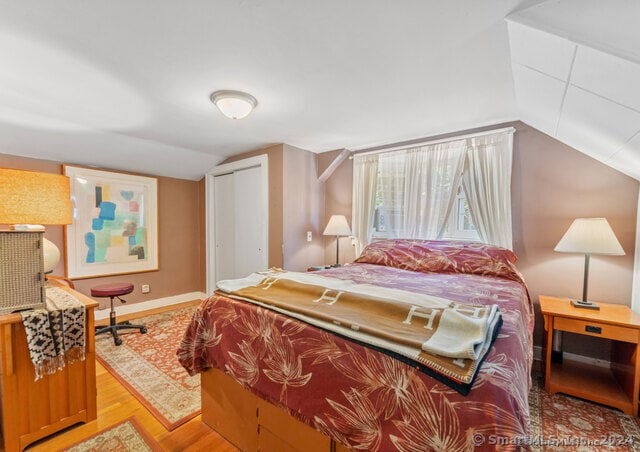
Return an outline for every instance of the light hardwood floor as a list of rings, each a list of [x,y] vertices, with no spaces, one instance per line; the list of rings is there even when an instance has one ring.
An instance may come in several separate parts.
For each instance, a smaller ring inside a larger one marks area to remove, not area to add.
[[[218,451],[225,452],[238,450],[214,431],[202,423],[200,415],[170,432],[165,429],[163,425],[104,368],[98,361],[96,367],[97,393],[97,420],[84,424],[79,424],[31,445],[25,450],[30,451],[53,452],[70,446],[130,417],[135,416],[166,451]],[[158,311],[147,311],[141,315],[148,315]],[[126,316],[117,320],[127,320]],[[127,316],[132,319],[139,316]]]

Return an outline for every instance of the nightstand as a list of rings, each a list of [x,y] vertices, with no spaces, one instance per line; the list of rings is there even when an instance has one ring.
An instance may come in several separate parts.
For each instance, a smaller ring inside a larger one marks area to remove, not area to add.
[[[640,317],[627,306],[597,302],[601,310],[590,310],[572,306],[569,299],[544,296],[538,296],[543,317],[546,334],[546,357],[545,390],[551,394],[559,392],[617,408],[628,414],[638,417],[638,399],[640,383],[640,360],[638,356],[640,352]],[[552,363],[551,358],[554,330],[608,339],[612,339],[611,364],[609,368],[596,366],[570,360],[565,357],[562,363]]]

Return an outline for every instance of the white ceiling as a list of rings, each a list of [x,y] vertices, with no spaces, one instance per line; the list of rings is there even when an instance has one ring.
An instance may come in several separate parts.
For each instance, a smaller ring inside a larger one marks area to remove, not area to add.
[[[532,126],[636,179],[640,179],[640,26],[640,0],[617,0],[611,3],[598,0],[563,0],[546,2],[508,16],[514,84],[520,118]]]
[[[0,0],[0,152],[195,180],[227,156],[282,142],[318,153],[339,148],[358,149],[519,119],[640,179],[640,147],[639,34],[637,0],[609,0],[605,9],[599,0],[472,0],[447,1],[407,0],[399,2],[364,0],[111,0]],[[220,89],[244,90],[257,98],[259,105],[247,119],[227,120],[209,101],[209,94]]]

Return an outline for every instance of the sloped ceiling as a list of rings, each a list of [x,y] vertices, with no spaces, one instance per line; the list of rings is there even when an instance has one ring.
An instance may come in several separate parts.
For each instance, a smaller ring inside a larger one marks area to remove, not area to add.
[[[518,112],[521,120],[571,146],[636,179],[640,179],[640,28],[637,23],[640,16],[640,2],[633,0],[618,0],[610,3],[597,0],[563,0],[546,2],[508,16],[511,58]]]
[[[355,150],[519,119],[639,179],[640,123],[638,5],[637,0],[478,0],[393,2],[364,0],[243,0],[139,0],[117,1],[89,0],[0,0],[0,153],[196,180],[225,157],[282,142],[317,153],[346,147]],[[209,94],[222,88],[247,91],[258,99],[258,108],[247,118],[236,122],[223,117],[209,101]]]
[[[317,153],[342,148],[357,149],[518,119],[512,83],[507,26],[504,17],[537,1],[533,0],[406,1],[336,0],[309,1],[295,0],[112,0],[0,0],[0,152],[195,180],[225,157],[282,142]],[[209,94],[220,89],[238,89],[256,96],[259,105],[249,117],[236,122],[223,117],[209,101]]]

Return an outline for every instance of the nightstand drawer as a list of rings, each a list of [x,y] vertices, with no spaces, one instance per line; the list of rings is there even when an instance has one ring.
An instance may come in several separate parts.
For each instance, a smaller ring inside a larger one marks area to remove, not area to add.
[[[640,334],[638,329],[605,324],[595,321],[588,321],[559,317],[555,317],[554,322],[554,329],[559,330],[605,338],[620,341],[634,343],[639,343]]]

